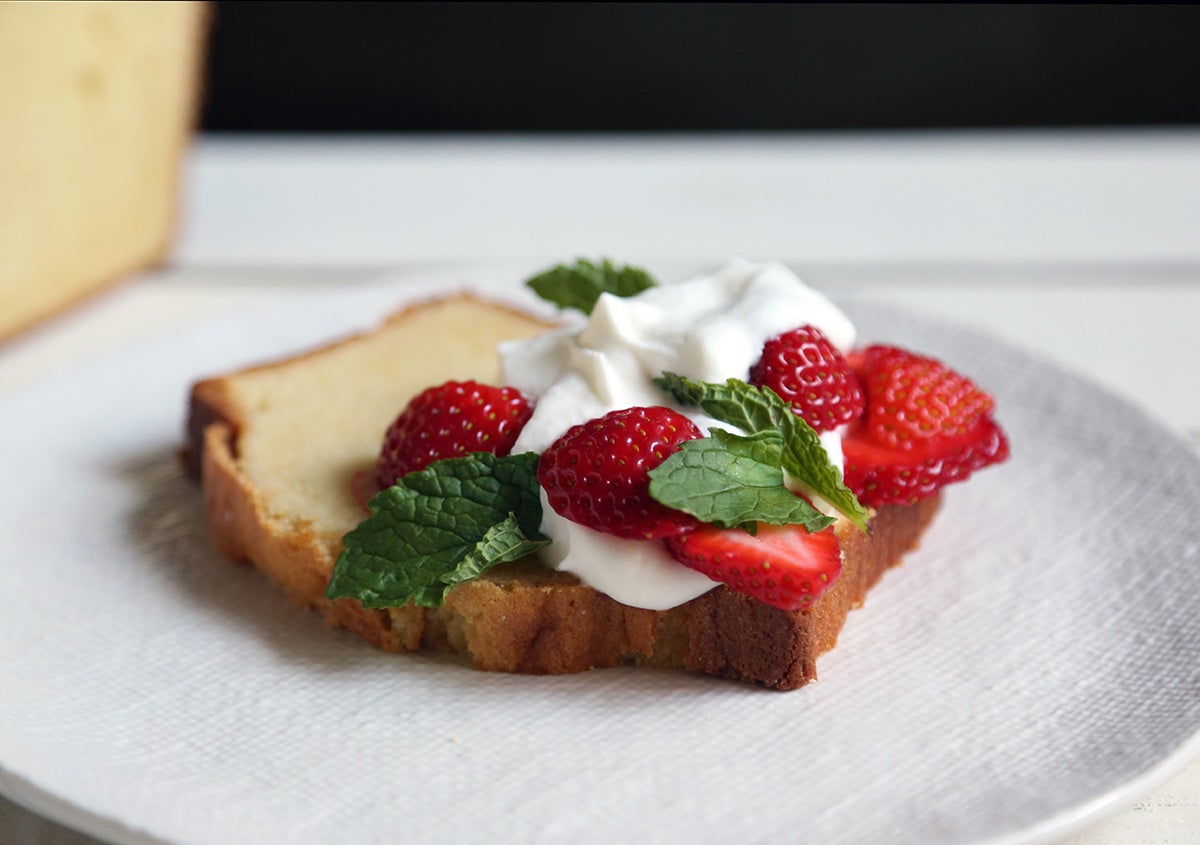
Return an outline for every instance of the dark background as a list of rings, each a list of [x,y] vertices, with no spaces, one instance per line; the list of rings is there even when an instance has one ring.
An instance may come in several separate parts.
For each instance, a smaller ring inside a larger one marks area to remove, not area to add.
[[[761,130],[1156,125],[1200,123],[1200,6],[1033,6],[919,5],[324,3],[217,2],[203,127],[212,131],[286,132],[710,130]]]

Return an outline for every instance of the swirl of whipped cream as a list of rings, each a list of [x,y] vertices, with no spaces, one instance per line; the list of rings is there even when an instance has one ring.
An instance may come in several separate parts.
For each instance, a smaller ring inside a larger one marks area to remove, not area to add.
[[[835,305],[780,263],[734,260],[714,271],[682,282],[659,286],[627,299],[604,294],[583,326],[554,330],[534,338],[505,344],[500,348],[504,381],[536,400],[535,410],[512,451],[544,451],[571,427],[619,409],[635,406],[667,405],[687,415],[703,430],[720,424],[691,408],[681,408],[651,382],[667,370],[701,381],[723,382],[729,378],[745,379],[768,339],[804,324],[815,326],[844,353],[853,346],[856,334],[853,324]],[[561,517],[550,508],[543,492],[543,533],[553,541],[541,554],[545,564],[575,574],[583,582],[628,606],[662,610],[682,604],[716,587],[718,583],[672,559],[661,542],[627,540],[590,529]],[[835,465],[842,465],[840,433],[832,431],[821,438]]]

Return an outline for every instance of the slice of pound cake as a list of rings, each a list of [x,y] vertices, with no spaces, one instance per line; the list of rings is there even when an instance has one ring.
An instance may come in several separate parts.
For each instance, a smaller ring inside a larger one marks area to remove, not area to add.
[[[850,609],[917,542],[938,508],[940,486],[1007,455],[986,394],[936,362],[886,346],[853,351],[853,328],[839,311],[780,265],[738,262],[679,285],[658,285],[643,271],[580,262],[531,279],[537,292],[590,317],[558,327],[468,294],[411,305],[372,331],[302,355],[198,382],[192,389],[185,456],[201,479],[216,546],[225,556],[255,564],[296,601],[390,652],[427,648],[461,653],[479,669],[534,674],[567,673],[626,664],[679,668],[791,690],[816,677],[817,655],[833,647]]]

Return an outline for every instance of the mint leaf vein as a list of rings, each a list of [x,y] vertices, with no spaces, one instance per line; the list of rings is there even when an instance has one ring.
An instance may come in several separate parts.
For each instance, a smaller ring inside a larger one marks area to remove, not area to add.
[[[527,453],[500,458],[484,452],[437,462],[422,471],[409,474],[368,501],[369,516],[344,538],[345,547],[336,564],[325,594],[328,599],[355,598],[371,609],[413,603],[419,606],[441,607],[451,586],[479,576],[492,566],[524,556],[549,543],[539,532],[541,508],[536,478],[537,454]]]
[[[753,435],[773,434],[779,438],[780,450],[778,457],[769,456],[780,471],[780,487],[784,490],[782,471],[786,472],[807,490],[824,499],[861,529],[867,529],[867,511],[843,482],[840,470],[830,462],[817,433],[801,418],[793,413],[789,405],[769,388],[755,387],[737,379],[730,379],[723,384],[696,381],[668,372],[654,382],[683,405],[698,407],[711,417]],[[711,488],[711,481],[693,465],[686,477],[678,470],[687,468],[682,459],[672,465],[676,474],[671,485],[665,486],[665,472],[658,490],[673,500],[659,502],[688,511],[671,501],[686,501],[692,507],[692,497],[681,492],[680,487]],[[713,431],[717,447],[729,452],[732,441]],[[736,509],[721,512],[721,522],[739,521],[731,515]],[[783,499],[773,494],[772,502]],[[652,482],[651,495],[655,494]]]
[[[746,437],[715,429],[712,437],[684,442],[681,449],[649,473],[651,496],[660,502],[722,528],[728,528],[761,522],[778,525],[801,524],[810,532],[821,530],[835,521],[786,488],[780,464],[784,442],[777,431],[768,430]]]

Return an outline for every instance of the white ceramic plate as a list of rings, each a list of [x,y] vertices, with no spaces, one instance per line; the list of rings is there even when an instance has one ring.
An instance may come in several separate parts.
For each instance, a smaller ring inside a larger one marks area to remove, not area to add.
[[[717,840],[934,843],[1047,841],[1134,799],[1182,765],[1199,744],[1200,699],[1200,461],[1159,425],[1096,387],[989,338],[869,304],[851,305],[865,337],[907,344],[949,360],[993,391],[1013,446],[1013,460],[954,490],[922,549],[889,575],[848,623],[838,648],[819,662],[821,681],[793,693],[778,693],[676,672],[624,669],[555,678],[487,676],[440,657],[383,655],[287,603],[253,570],[227,565],[210,549],[199,492],[175,464],[186,386],[193,378],[256,358],[288,351],[372,320],[414,289],[294,296],[274,312],[238,313],[117,352],[0,402],[0,595],[0,790],[37,811],[118,843],[192,843],[462,841],[688,842]]]

